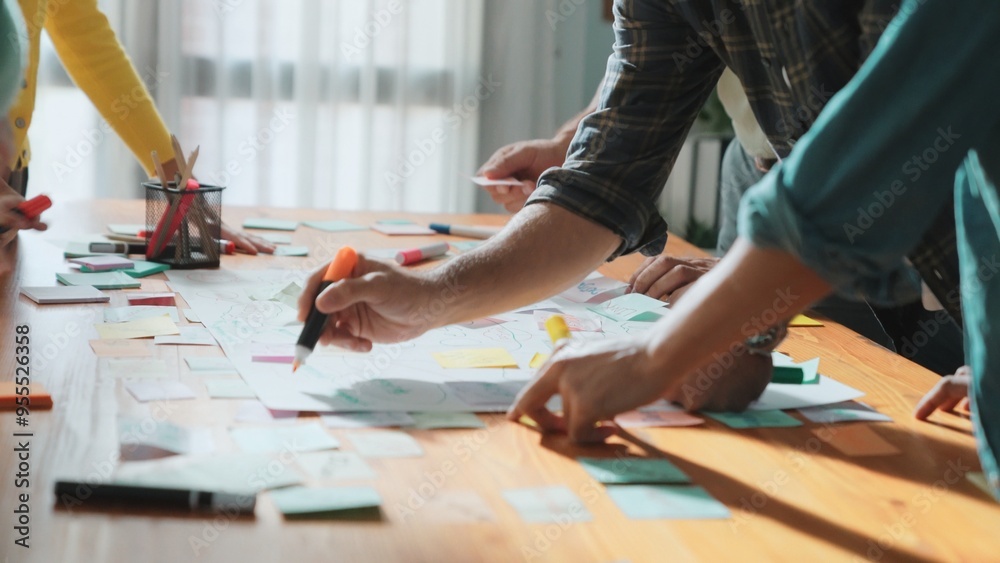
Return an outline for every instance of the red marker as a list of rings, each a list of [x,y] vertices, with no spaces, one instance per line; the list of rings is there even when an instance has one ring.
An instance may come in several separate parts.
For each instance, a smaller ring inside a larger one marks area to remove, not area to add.
[[[31,199],[24,201],[12,210],[20,214],[27,219],[32,221],[38,218],[43,212],[51,207],[52,203],[51,199],[45,195],[39,195]],[[6,232],[8,228],[0,226],[0,233]]]
[[[397,252],[395,259],[401,265],[407,265],[417,263],[424,260],[444,255],[446,254],[449,248],[448,244],[442,242],[402,251]]]

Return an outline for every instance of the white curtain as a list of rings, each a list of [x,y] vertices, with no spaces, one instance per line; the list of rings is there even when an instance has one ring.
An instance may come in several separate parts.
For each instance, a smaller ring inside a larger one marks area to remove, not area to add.
[[[201,145],[196,173],[202,181],[226,184],[226,205],[302,206],[315,208],[472,212],[476,191],[469,189],[468,176],[476,168],[480,110],[495,88],[481,70],[484,0],[144,0],[101,0],[101,4],[151,90],[163,117],[188,151]],[[87,174],[95,174],[94,197],[137,197],[138,170],[130,153],[117,141],[97,147],[92,171],[85,167],[75,181],[85,183]],[[70,95],[83,110],[79,93]],[[59,142],[50,154],[59,155]]]

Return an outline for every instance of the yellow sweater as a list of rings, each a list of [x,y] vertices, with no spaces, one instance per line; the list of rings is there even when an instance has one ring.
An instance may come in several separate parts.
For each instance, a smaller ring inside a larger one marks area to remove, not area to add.
[[[155,174],[150,156],[151,150],[156,150],[163,161],[174,158],[169,133],[154,105],[148,91],[120,44],[105,15],[99,11],[96,0],[19,0],[28,31],[29,59],[21,92],[8,114],[16,145],[20,149],[10,167],[14,169],[26,166],[30,156],[27,134],[35,104],[41,28],[47,31],[65,68],[74,81],[89,98],[110,126],[123,140],[150,176]]]

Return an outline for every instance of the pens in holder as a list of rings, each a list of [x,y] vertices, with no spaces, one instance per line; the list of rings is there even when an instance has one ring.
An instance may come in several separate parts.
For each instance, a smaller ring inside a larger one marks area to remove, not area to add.
[[[39,195],[22,202],[12,210],[29,220],[35,220],[46,210],[50,208],[52,204],[51,199],[45,195]],[[3,233],[10,229],[0,226],[0,233]]]
[[[328,315],[319,311],[316,307],[314,299],[295,348],[295,357],[293,363],[293,373],[301,366],[313,351],[326,325]],[[357,264],[358,258],[356,251],[352,247],[346,246],[340,249],[328,266],[318,290],[317,296],[331,284],[349,277]]]
[[[408,265],[417,263],[427,259],[433,258],[445,255],[448,251],[449,247],[447,243],[442,242],[397,252],[395,259],[399,265]]]

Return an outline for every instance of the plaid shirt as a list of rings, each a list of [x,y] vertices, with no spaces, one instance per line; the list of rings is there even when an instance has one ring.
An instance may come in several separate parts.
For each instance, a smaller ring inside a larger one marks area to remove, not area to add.
[[[609,59],[599,109],[581,122],[563,167],[546,171],[529,203],[547,200],[614,231],[623,241],[614,256],[639,250],[648,255],[660,254],[665,243],[667,227],[656,204],[670,171],[694,121],[727,65],[740,78],[754,114],[778,157],[785,157],[831,98],[849,82],[891,22],[899,3],[893,0],[615,0],[615,54]],[[957,276],[955,249],[952,243],[949,249],[917,250],[914,262],[926,279],[936,269],[936,278]],[[925,240],[954,240],[954,218],[943,218]]]

